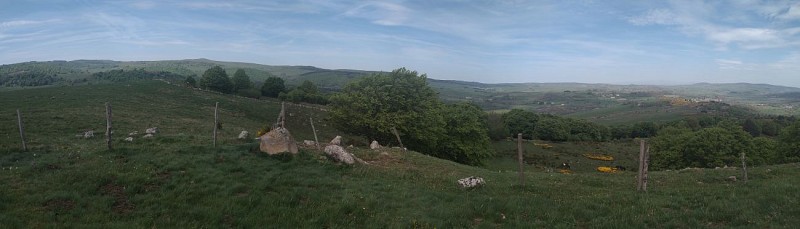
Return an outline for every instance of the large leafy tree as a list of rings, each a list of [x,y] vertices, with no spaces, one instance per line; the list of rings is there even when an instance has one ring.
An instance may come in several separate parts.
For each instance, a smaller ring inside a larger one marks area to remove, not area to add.
[[[534,130],[536,123],[539,119],[538,115],[532,112],[519,109],[513,109],[502,116],[506,124],[508,129],[511,133],[512,137],[516,136],[516,134],[521,133],[523,134],[523,138],[529,139],[533,139],[534,135]]]
[[[427,85],[427,75],[401,68],[388,73],[375,74],[357,80],[349,84],[339,93],[332,97],[330,118],[337,128],[345,132],[363,136],[383,142],[397,143],[391,130],[396,127],[405,146],[411,149],[435,156],[469,164],[478,164],[485,153],[486,128],[483,122],[482,112],[475,112],[474,107],[462,112],[461,107],[447,107],[438,100],[437,93]]]
[[[233,85],[230,79],[224,69],[219,66],[215,66],[205,71],[199,83],[201,88],[217,91],[224,93],[231,93],[233,90]]]
[[[232,78],[232,82],[234,86],[234,91],[238,91],[246,89],[252,88],[252,82],[251,82],[249,77],[243,69],[237,69]]]
[[[783,128],[779,136],[780,144],[780,150],[783,154],[782,156],[786,162],[793,162],[800,161],[800,121],[798,121],[793,124],[787,127]]]
[[[304,102],[320,104],[327,104],[327,98],[321,94],[317,86],[312,83],[311,81],[305,80],[300,86],[295,88],[287,93],[278,95],[280,98],[286,100],[297,103],[300,102]]]
[[[263,84],[261,88],[261,93],[263,96],[272,97],[278,97],[279,94],[286,91],[285,81],[281,78],[272,76],[273,77],[268,77]]]

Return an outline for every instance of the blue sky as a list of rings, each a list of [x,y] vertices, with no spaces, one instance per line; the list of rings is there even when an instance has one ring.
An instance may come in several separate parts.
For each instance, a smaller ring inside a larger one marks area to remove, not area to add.
[[[34,61],[88,59],[133,60],[155,60],[203,58],[274,65],[307,65],[335,69],[390,70],[403,66],[427,74],[431,78],[489,82],[569,82],[633,84],[674,84],[704,82],[737,82],[766,83],[800,87],[800,1],[624,1],[600,0],[596,1],[448,0],[426,1],[337,1],[315,0],[277,1],[146,1],[40,0],[22,1],[0,0],[0,64]]]

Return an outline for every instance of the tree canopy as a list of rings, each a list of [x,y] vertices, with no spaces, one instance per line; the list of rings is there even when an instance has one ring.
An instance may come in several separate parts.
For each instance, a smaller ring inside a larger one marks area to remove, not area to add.
[[[249,77],[243,69],[237,69],[232,78],[232,82],[234,86],[234,91],[238,91],[246,89],[252,88],[252,82],[251,82]]]
[[[286,91],[286,87],[283,79],[278,77],[271,76],[266,79],[263,84],[261,88],[261,94],[264,96],[271,97],[275,98],[279,96],[279,94]]]
[[[482,160],[492,154],[488,149],[488,137],[484,114],[479,108],[469,105],[446,105],[439,101],[437,94],[427,83],[427,76],[401,67],[389,73],[373,74],[350,83],[339,93],[332,97],[330,118],[337,128],[345,132],[363,136],[383,142],[396,142],[392,129],[397,129],[404,144],[407,148],[438,157],[448,159],[467,164],[480,164]]]
[[[201,88],[212,90],[224,93],[231,93],[233,90],[233,84],[224,69],[219,66],[214,66],[204,72],[203,77],[201,78],[199,83]]]

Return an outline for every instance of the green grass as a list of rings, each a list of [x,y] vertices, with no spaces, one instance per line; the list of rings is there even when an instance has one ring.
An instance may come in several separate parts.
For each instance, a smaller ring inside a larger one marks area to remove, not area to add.
[[[635,192],[635,173],[602,174],[591,170],[591,161],[580,161],[571,175],[546,172],[535,164],[526,168],[526,186],[518,186],[514,164],[508,157],[514,154],[515,142],[495,142],[501,162],[483,167],[472,167],[419,154],[392,149],[371,150],[355,148],[350,150],[370,165],[343,166],[331,162],[314,149],[302,149],[298,155],[267,156],[257,151],[258,144],[253,141],[234,139],[240,128],[250,131],[276,119],[278,103],[231,97],[153,82],[134,82],[128,85],[104,85],[43,88],[0,93],[0,134],[0,228],[89,227],[223,228],[227,227],[318,228],[430,227],[449,228],[476,227],[488,228],[665,227],[673,228],[728,227],[770,228],[797,225],[800,176],[800,163],[751,168],[749,183],[728,181],[726,177],[741,174],[737,169],[693,169],[678,171],[650,172],[649,193]],[[554,148],[544,150],[526,142],[526,157],[533,161],[583,160],[577,154],[586,151],[613,154],[622,166],[634,163],[630,157],[636,152],[635,142],[609,143],[552,143]],[[104,128],[103,105],[106,100],[114,104],[116,136],[157,125],[161,131],[154,139],[138,139],[131,143],[116,140],[114,150],[106,151],[103,138],[81,139],[72,136],[85,128],[100,130]],[[336,132],[325,125],[324,112],[293,107],[288,124],[298,140],[310,134],[299,120],[313,115],[317,126],[327,139]],[[14,111],[18,106],[23,110],[32,148],[29,152],[20,152]],[[214,101],[221,102],[223,126],[219,148],[209,145]],[[466,190],[458,187],[456,180],[469,175],[486,178],[487,186]]]

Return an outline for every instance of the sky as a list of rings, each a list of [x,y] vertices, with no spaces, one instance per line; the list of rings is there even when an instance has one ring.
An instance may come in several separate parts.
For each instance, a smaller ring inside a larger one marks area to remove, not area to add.
[[[546,1],[502,0],[341,1],[329,0],[180,1],[67,0],[0,0],[0,64],[34,61],[90,59],[131,61],[138,60],[206,59],[276,65],[307,65],[331,69],[351,69],[385,71],[403,67],[427,74],[429,78],[462,80],[491,83],[542,82],[570,82],[626,84],[682,84],[703,82],[720,83],[762,83],[800,87],[800,1],[756,0],[709,1],[699,0],[673,1],[558,0]]]

